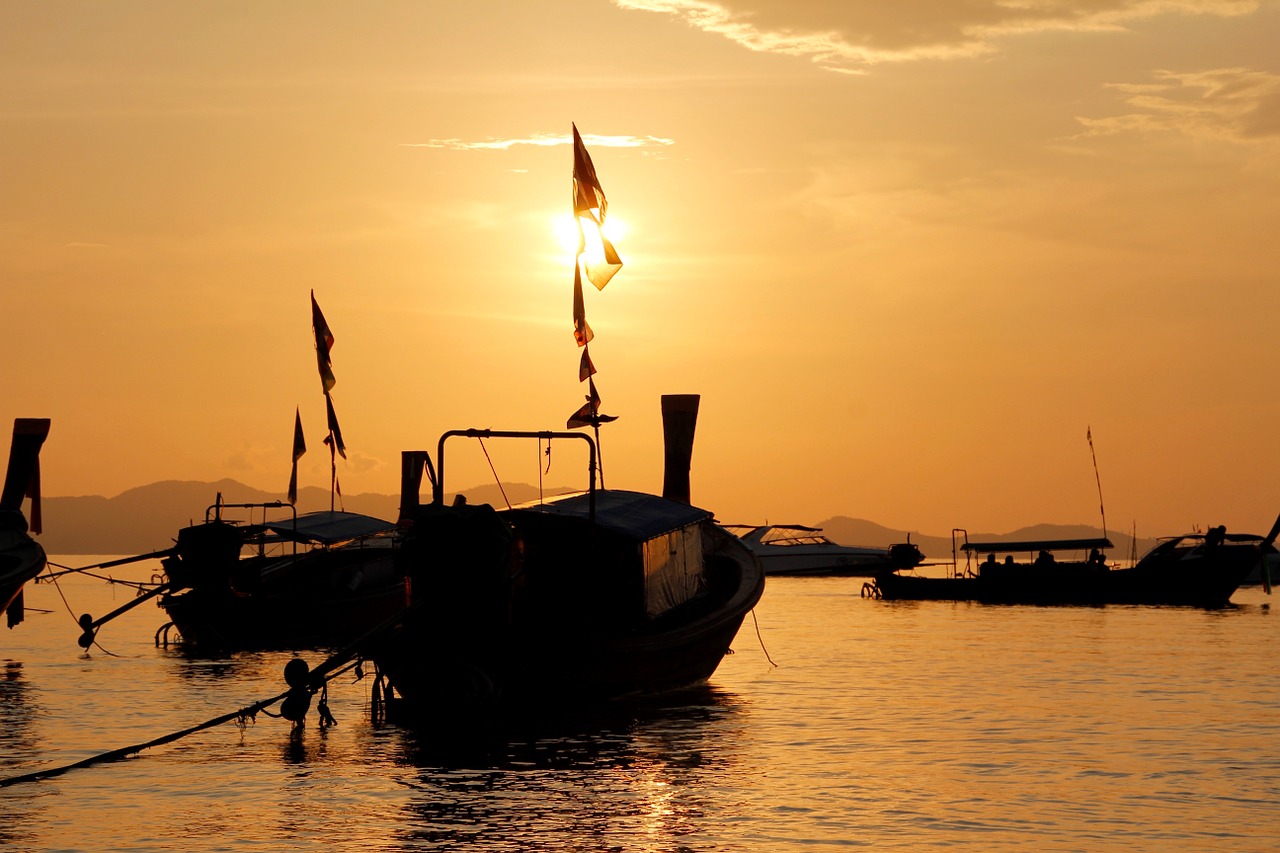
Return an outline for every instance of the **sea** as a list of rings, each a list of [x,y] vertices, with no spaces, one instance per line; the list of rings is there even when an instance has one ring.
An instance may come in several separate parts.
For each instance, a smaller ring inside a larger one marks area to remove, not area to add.
[[[0,636],[0,849],[18,851],[527,851],[1043,851],[1280,851],[1280,608],[1260,587],[1243,587],[1223,610],[1159,607],[1027,607],[944,602],[888,602],[862,596],[862,578],[773,578],[707,687],[639,706],[624,706],[494,738],[484,749],[453,748],[450,732],[415,732],[379,718],[371,701],[371,674],[349,670],[329,683],[328,705],[336,724],[322,727],[314,708],[302,728],[264,712],[239,720],[233,713],[284,692],[283,666],[296,655],[315,666],[324,651],[258,652],[199,658],[156,642],[165,614],[150,600],[105,625],[88,651],[78,645],[80,613],[97,617],[133,599],[134,589],[116,580],[147,580],[160,566],[144,562],[112,570],[111,581],[74,574],[27,587],[27,620]],[[114,753],[120,756],[33,781],[3,782]],[[59,565],[84,566],[104,557],[50,557]]]

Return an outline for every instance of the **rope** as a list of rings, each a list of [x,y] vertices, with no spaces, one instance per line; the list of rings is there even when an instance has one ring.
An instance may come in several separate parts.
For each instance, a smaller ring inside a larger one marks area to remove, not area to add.
[[[207,729],[233,721],[243,726],[260,712],[275,717],[282,716],[267,710],[273,705],[295,694],[295,688],[268,699],[260,701],[236,711],[219,716],[190,727],[143,743],[112,750],[65,765],[0,779],[0,788],[57,777],[72,770],[119,760],[149,748],[163,745]],[[348,662],[347,666],[323,675],[323,680],[317,689],[323,691],[319,709],[321,728],[337,724],[327,708],[327,681],[357,666],[359,662]],[[331,658],[311,672],[315,674],[331,667],[341,665]]]
[[[223,715],[191,727],[144,743],[113,750],[66,765],[0,779],[0,788],[7,787],[21,783],[37,781],[62,775],[72,770],[90,766],[96,764],[119,760],[148,748],[169,743],[199,731],[217,726],[232,720],[249,718],[289,695],[289,691],[269,700],[265,700],[246,707],[238,711]]]
[[[79,621],[70,607],[69,603],[58,582],[55,577],[52,582],[60,597],[68,614],[79,628],[80,626]],[[106,649],[97,642],[95,633],[92,645],[96,646],[98,649],[109,656],[116,657],[123,657]],[[87,647],[84,654],[88,654]]]
[[[492,473],[505,502],[507,509],[511,509],[511,505],[504,488],[493,464],[483,439],[478,439],[480,445],[483,451]]]
[[[761,635],[754,608],[752,608],[751,613],[755,627],[755,631],[762,650],[764,653],[768,661],[772,666],[777,667],[778,665],[773,661],[766,648]]]

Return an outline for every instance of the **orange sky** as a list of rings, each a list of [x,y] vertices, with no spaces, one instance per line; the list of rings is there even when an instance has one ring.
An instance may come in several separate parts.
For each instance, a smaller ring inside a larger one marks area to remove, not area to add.
[[[728,522],[815,522],[841,513],[938,536],[954,527],[1001,532],[1041,521],[1098,523],[1099,502],[1085,429],[1092,428],[1110,529],[1156,537],[1214,523],[1265,532],[1280,509],[1276,316],[1280,303],[1280,4],[1271,0],[1091,0],[1077,3],[593,0],[439,2],[42,2],[0,4],[0,312],[5,322],[0,418],[52,417],[42,460],[46,495],[113,494],[159,479],[235,479],[284,494],[295,406],[308,434],[301,484],[327,486],[323,401],[312,348],[308,294],[313,288],[336,337],[334,399],[350,453],[337,469],[344,493],[398,490],[399,450],[429,447],[451,427],[558,428],[582,400],[571,320],[572,256],[556,225],[569,214],[572,121],[587,137],[627,264],[605,291],[585,293],[604,411],[621,418],[604,430],[607,484],[661,489],[660,394],[701,393],[693,497]],[[504,480],[537,482],[536,448],[491,451]],[[450,487],[464,488],[493,479],[478,450],[450,455]],[[554,452],[548,484],[579,485],[583,469],[567,442]]]

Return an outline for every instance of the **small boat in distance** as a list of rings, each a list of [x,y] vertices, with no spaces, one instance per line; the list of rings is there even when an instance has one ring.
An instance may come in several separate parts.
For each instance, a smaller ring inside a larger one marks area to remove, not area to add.
[[[953,530],[953,560],[945,576],[931,576],[885,570],[863,588],[865,596],[890,600],[968,600],[996,604],[1064,605],[1138,604],[1143,605],[1179,605],[1213,608],[1226,606],[1234,592],[1265,555],[1276,552],[1273,544],[1280,529],[1280,518],[1267,537],[1248,534],[1226,534],[1225,529],[1164,539],[1132,566],[1109,565],[1103,553],[1113,545],[1106,538],[1009,542],[969,542],[966,530]],[[1061,552],[1074,552],[1070,559],[1059,559]],[[964,566],[959,561],[958,554],[964,553]]]
[[[6,613],[7,625],[12,628],[24,620],[24,585],[36,577],[46,567],[46,553],[30,532],[40,533],[39,453],[50,427],[50,419],[19,418],[14,420],[14,429],[3,489],[0,493],[0,609]],[[32,502],[32,515],[30,523],[22,511],[23,500],[29,496]]]
[[[657,495],[596,487],[596,444],[586,433],[455,430],[439,439],[437,481],[426,452],[406,452],[405,470],[432,471],[433,501],[418,509],[415,480],[407,477],[402,505],[411,516],[400,557],[414,590],[414,602],[397,628],[371,640],[362,655],[372,659],[393,690],[390,707],[401,706],[399,717],[418,725],[485,725],[511,716],[584,709],[617,700],[647,697],[702,684],[713,674],[764,588],[765,578],[757,561],[738,539],[714,523],[712,512],[689,504],[686,494]],[[590,478],[587,490],[499,511],[487,505],[444,504],[444,447],[452,437],[581,440],[588,444]]]
[[[889,569],[904,569],[919,565],[924,559],[922,552],[909,541],[884,548],[840,545],[824,535],[821,528],[798,525],[748,525],[728,524],[722,526],[737,537],[756,555],[766,575],[783,576],[855,576],[870,577]]]

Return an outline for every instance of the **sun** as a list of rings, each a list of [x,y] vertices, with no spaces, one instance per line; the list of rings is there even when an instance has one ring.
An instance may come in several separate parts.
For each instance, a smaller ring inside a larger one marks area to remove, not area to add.
[[[570,212],[553,216],[550,226],[558,247],[571,256],[578,251],[579,233],[574,217]],[[603,228],[604,235],[617,247],[619,242],[624,239],[629,230],[626,221],[609,215]],[[584,221],[584,232],[586,243],[585,254],[589,257],[600,256],[601,252],[599,241],[596,237],[595,229],[589,221]]]

